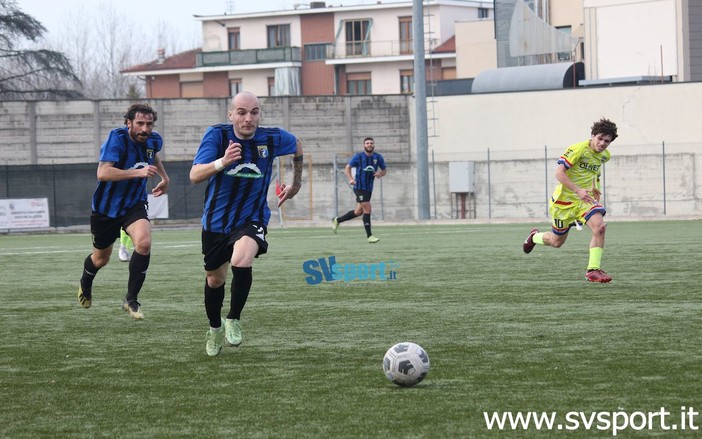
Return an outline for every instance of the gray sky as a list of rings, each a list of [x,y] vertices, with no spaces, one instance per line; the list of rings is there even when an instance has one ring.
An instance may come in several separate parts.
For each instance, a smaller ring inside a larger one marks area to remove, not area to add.
[[[198,1],[178,0],[17,0],[19,8],[41,22],[48,30],[47,40],[62,32],[65,26],[62,22],[69,18],[74,11],[83,10],[85,16],[92,16],[107,4],[112,5],[120,14],[146,26],[162,21],[182,35],[185,45],[192,46],[193,36],[201,33],[200,22],[194,19],[192,15],[219,15],[225,13],[242,13],[272,11],[293,9],[295,4],[307,4],[310,0],[205,0]],[[327,5],[351,5],[374,4],[376,0],[326,0]],[[385,0],[386,3],[395,2],[399,0]]]
[[[189,43],[193,33],[200,34],[200,22],[194,19],[192,15],[218,15],[228,12],[228,8],[233,8],[232,13],[241,13],[290,9],[300,0],[250,0],[246,1],[208,0],[198,1],[176,0],[43,0],[18,0],[17,4],[21,10],[39,20],[49,31],[47,39],[62,31],[64,26],[62,22],[69,18],[73,11],[81,10],[91,16],[107,4],[112,5],[120,14],[130,18],[136,22],[147,26],[155,21],[162,21],[183,33]]]

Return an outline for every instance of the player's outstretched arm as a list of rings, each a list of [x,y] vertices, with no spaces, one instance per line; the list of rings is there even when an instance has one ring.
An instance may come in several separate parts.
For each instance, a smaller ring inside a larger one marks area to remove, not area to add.
[[[148,178],[152,177],[158,173],[158,168],[152,165],[148,165],[141,168],[123,170],[116,167],[114,162],[108,162],[102,161],[98,163],[97,177],[98,181],[104,182],[107,181],[119,181],[137,178]]]
[[[291,186],[287,186],[284,184],[280,186],[278,196],[279,200],[277,206],[280,207],[286,200],[294,197],[299,191],[301,187],[301,182],[303,162],[303,152],[301,142],[298,138],[296,148],[293,158],[293,182]]]

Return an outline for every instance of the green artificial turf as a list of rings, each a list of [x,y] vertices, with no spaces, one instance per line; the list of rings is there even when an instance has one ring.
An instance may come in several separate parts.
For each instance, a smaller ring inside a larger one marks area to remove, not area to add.
[[[414,438],[498,437],[486,427],[484,412],[556,412],[562,429],[508,429],[507,437],[611,437],[602,417],[588,428],[566,424],[566,412],[655,412],[664,408],[672,413],[666,425],[677,423],[681,406],[702,409],[702,318],[701,259],[702,221],[611,222],[602,265],[615,279],[609,284],[591,284],[584,280],[589,232],[575,230],[560,250],[538,246],[527,256],[520,247],[532,224],[486,225],[373,226],[380,243],[367,245],[362,226],[343,224],[336,236],[327,228],[270,228],[268,253],[255,261],[253,288],[242,317],[245,341],[239,348],[226,347],[218,358],[205,355],[206,317],[203,302],[203,273],[198,230],[154,230],[150,270],[139,298],[146,320],[134,321],[119,308],[126,289],[127,265],[114,258],[95,278],[92,309],[80,308],[76,296],[83,260],[92,248],[88,234],[0,235],[0,393],[0,436],[11,438],[63,437]],[[415,388],[401,388],[387,381],[382,370],[383,355],[391,345],[410,340],[426,348],[432,364],[427,378]],[[306,282],[305,261],[333,257],[341,264],[368,265],[392,261],[398,279]],[[700,431],[663,429],[659,426],[623,429],[617,437],[638,437],[649,434],[692,437]],[[229,302],[229,280],[225,308]]]

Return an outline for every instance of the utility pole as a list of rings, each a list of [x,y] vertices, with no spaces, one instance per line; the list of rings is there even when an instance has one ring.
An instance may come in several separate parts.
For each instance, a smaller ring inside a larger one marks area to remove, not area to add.
[[[426,72],[424,52],[424,17],[422,0],[413,0],[413,41],[414,65],[415,124],[416,157],[417,175],[418,220],[425,220],[430,219],[430,213],[428,171],[428,138],[426,92]]]

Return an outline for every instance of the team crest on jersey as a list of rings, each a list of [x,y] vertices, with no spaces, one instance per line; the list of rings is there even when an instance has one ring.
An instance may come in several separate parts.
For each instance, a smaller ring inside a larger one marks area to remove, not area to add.
[[[259,168],[255,164],[251,163],[244,163],[236,166],[235,168],[227,170],[225,173],[226,175],[234,177],[249,178],[262,178],[263,175]]]
[[[258,152],[258,156],[261,158],[267,158],[269,155],[269,153],[267,145],[259,145],[257,146]]]
[[[154,157],[154,150],[150,148],[149,148],[146,150],[147,154],[147,158],[149,159],[153,159]]]

